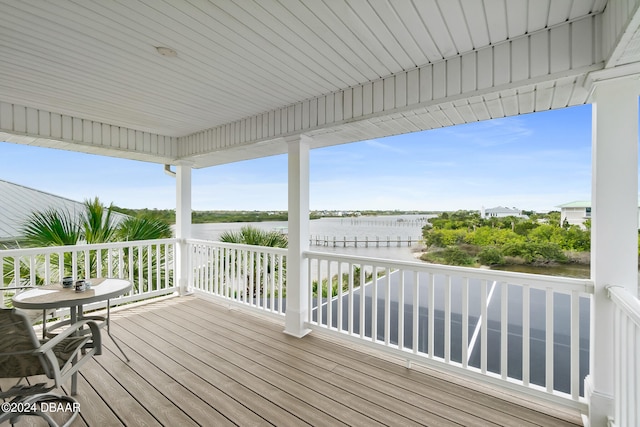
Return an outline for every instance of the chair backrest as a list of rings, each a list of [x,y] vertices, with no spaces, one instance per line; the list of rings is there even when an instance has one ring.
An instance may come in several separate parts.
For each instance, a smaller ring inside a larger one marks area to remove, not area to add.
[[[28,318],[22,313],[14,309],[8,309],[4,308],[0,310],[0,378],[20,378],[35,375],[46,374],[41,356],[33,353],[40,345],[33,328]]]

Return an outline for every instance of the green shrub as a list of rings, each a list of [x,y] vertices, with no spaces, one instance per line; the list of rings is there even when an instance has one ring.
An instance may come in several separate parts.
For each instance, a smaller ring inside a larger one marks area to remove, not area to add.
[[[463,242],[465,237],[467,233],[465,230],[452,230],[448,229],[444,230],[432,230],[430,229],[423,232],[424,241],[427,246],[440,247],[446,247],[459,244]]]
[[[522,257],[527,263],[544,262],[554,261],[563,263],[567,261],[567,258],[560,247],[556,244],[551,242],[513,242],[503,246],[502,251],[503,256]]]
[[[504,257],[500,251],[500,250],[495,247],[488,246],[482,249],[478,255],[478,261],[483,265],[491,266],[492,265],[504,265],[505,261]]]
[[[473,258],[460,248],[455,246],[451,246],[441,251],[441,255],[444,262],[449,265],[460,265],[458,266],[472,265],[474,262]]]

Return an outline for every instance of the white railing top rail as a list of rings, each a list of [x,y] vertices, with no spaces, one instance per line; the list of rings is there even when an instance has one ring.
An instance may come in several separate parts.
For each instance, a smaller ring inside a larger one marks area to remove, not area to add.
[[[176,243],[180,239],[172,238],[168,238],[164,239],[146,240],[102,243],[71,245],[28,248],[8,249],[0,250],[0,257],[25,256],[50,254],[63,252],[89,250],[102,249],[113,249],[124,248],[134,246],[139,246]]]
[[[512,284],[523,284],[531,288],[546,289],[552,286],[555,291],[569,293],[573,291],[589,294],[594,294],[594,285],[592,280],[543,275],[483,269],[470,267],[461,267],[410,261],[394,260],[331,253],[315,251],[304,251],[304,257],[310,258],[359,264],[375,265],[379,267],[394,269],[402,269],[433,274],[454,275],[472,279],[502,281]]]
[[[623,287],[619,286],[608,286],[607,289],[609,298],[620,308],[625,315],[635,323],[636,327],[640,328],[640,299],[639,299],[633,295]]]
[[[213,246],[234,249],[244,250],[255,251],[278,254],[281,255],[288,255],[288,249],[284,248],[269,247],[252,245],[232,243],[228,243],[224,242],[208,240],[196,239],[186,239],[187,244],[196,244]]]

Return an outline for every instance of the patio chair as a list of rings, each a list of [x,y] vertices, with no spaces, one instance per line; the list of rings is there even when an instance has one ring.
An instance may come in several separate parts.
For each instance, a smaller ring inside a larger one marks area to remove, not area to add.
[[[43,338],[45,338],[46,326],[47,317],[54,318],[56,314],[56,309],[34,310],[30,310],[20,309],[20,311],[26,315],[32,325],[42,323]],[[18,293],[29,290],[34,288],[34,286],[28,285],[24,285],[22,286],[9,286],[0,288],[1,292],[10,291],[15,291]]]
[[[0,413],[0,424],[8,420],[13,424],[22,416],[29,415],[42,417],[52,426],[58,425],[46,410],[42,411],[42,404],[60,403],[72,409],[70,417],[63,425],[69,426],[79,413],[79,405],[75,399],[69,396],[50,393],[54,388],[60,387],[88,361],[95,355],[101,354],[101,337],[98,325],[93,321],[84,320],[74,324],[51,339],[38,339],[29,319],[24,313],[15,309],[2,308],[0,312],[0,378],[14,378],[19,380],[13,387],[0,392],[0,396],[5,402]],[[53,381],[53,384],[43,383],[28,385],[21,384],[22,380],[36,375],[44,375]],[[75,334],[85,326],[89,326],[91,334],[79,336]]]

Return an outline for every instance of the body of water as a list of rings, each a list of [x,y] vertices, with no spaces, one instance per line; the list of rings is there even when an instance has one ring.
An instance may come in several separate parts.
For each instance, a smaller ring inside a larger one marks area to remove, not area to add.
[[[398,238],[405,242],[409,237],[414,242],[418,242],[422,235],[422,228],[426,223],[426,219],[436,215],[398,215],[396,216],[371,216],[336,218],[323,218],[310,221],[310,238],[326,239],[331,243],[327,246],[311,246],[310,250],[339,254],[354,255],[396,260],[411,261],[416,261],[415,251],[420,247],[415,243],[410,247],[405,244],[398,246],[396,242]],[[218,223],[192,224],[192,237],[197,239],[218,240],[222,232],[240,230],[241,226],[249,225],[266,230],[286,230],[288,225],[287,221],[267,222]],[[569,264],[571,265],[538,266],[518,265],[498,267],[495,269],[510,271],[578,278],[590,278],[590,269],[588,265]],[[352,243],[346,247],[341,246],[344,238],[351,240],[357,239],[360,243],[356,249]],[[364,247],[364,241],[369,238],[369,247]],[[376,248],[375,239],[380,239],[380,245]],[[386,246],[387,237],[391,241],[390,246]],[[336,248],[332,243],[334,236],[336,240]]]
[[[345,237],[349,240],[356,239],[363,244],[355,248],[352,244],[346,247],[320,246],[313,245],[309,248],[315,251],[409,261],[416,261],[413,251],[419,246],[415,243],[410,248],[405,244],[399,247],[396,242],[399,237],[403,242],[410,238],[412,242],[418,242],[422,235],[422,228],[426,223],[426,218],[431,216],[419,215],[400,215],[396,216],[371,216],[340,218],[323,218],[310,221],[310,238],[326,239],[332,241],[335,236],[337,243],[341,243]],[[235,231],[246,225],[250,225],[263,230],[286,230],[288,225],[287,221],[275,221],[271,222],[221,223],[192,224],[192,237],[197,239],[218,240],[221,234],[227,231]],[[365,249],[364,242],[368,238],[370,242],[369,247]],[[380,247],[375,247],[374,240],[380,239]],[[385,246],[387,237],[391,240],[389,247]]]
[[[349,218],[325,218],[310,221],[310,237],[325,238],[330,241],[335,237],[338,244],[344,237],[364,242],[367,237],[371,242],[378,238],[382,241],[412,238],[416,242],[422,235],[424,216],[406,216]],[[364,324],[360,324],[360,304],[354,304],[351,311],[344,309],[342,318],[338,318],[337,297],[313,308],[314,321],[320,315],[324,324],[330,322],[332,326],[346,329],[351,317],[355,333],[359,333],[362,327],[364,336],[371,338],[373,317],[373,286],[377,287],[377,295],[384,295],[385,280],[373,280],[364,287]],[[419,293],[419,318],[418,351],[427,352],[429,320],[428,306],[434,311],[434,352],[436,357],[444,357],[444,345],[445,316],[444,297],[446,284],[443,277],[436,277],[434,284],[435,299],[432,304],[425,300],[429,293],[423,288]],[[545,358],[546,346],[545,323],[545,293],[534,289],[530,296],[531,305],[530,334],[530,379],[533,384],[545,385]],[[390,343],[398,344],[398,313],[400,309],[396,296],[399,286],[404,286],[404,318],[403,341],[408,348],[413,345],[413,286],[414,274],[393,272],[391,276],[390,327]],[[514,288],[509,291],[508,347],[508,375],[513,378],[522,379],[522,318],[517,315],[523,311],[521,290]],[[501,319],[501,294],[505,285],[495,285],[494,297],[487,300],[487,370],[500,373]],[[394,260],[416,261],[415,253],[419,246],[376,246],[370,243],[369,247],[360,246],[311,246],[311,250],[338,254],[355,255]],[[571,363],[569,341],[570,333],[563,322],[554,326],[554,384],[556,389],[566,392],[570,390]],[[217,240],[224,231],[237,230],[247,224],[266,230],[286,230],[288,222],[258,222],[254,223],[227,223],[193,224],[191,233],[194,238]],[[461,363],[462,353],[461,285],[460,278],[454,278],[451,284],[451,359]],[[580,301],[580,329],[579,368],[581,379],[587,374],[589,357],[589,300],[583,297]],[[589,277],[589,266],[559,266],[545,267],[515,266],[506,270],[571,277]],[[469,290],[469,337],[480,327],[480,284],[472,279]],[[470,344],[467,363],[471,366],[480,367],[480,338]],[[569,303],[563,295],[556,295],[554,301],[554,317],[559,317],[570,311]],[[384,340],[385,318],[379,315],[375,320],[377,324],[377,339]],[[422,286],[429,281],[425,273],[420,273],[418,279]],[[358,288],[354,292],[353,299],[360,301],[362,289]],[[327,304],[332,304],[332,319],[328,319]],[[374,303],[383,308],[385,301],[379,297]],[[348,295],[343,295],[343,306],[348,307]]]

